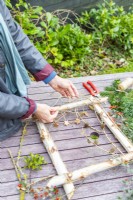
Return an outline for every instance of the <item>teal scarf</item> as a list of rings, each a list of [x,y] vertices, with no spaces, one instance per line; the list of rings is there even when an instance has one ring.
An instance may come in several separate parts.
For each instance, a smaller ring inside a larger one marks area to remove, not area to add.
[[[23,97],[25,96],[26,98],[27,94],[27,90],[26,85],[30,84],[30,79],[23,63],[20,56],[14,43],[11,35],[3,18],[1,14],[0,15],[0,48],[2,51],[5,59],[6,67],[5,65],[6,79],[6,84],[7,86],[13,94],[16,94]]]

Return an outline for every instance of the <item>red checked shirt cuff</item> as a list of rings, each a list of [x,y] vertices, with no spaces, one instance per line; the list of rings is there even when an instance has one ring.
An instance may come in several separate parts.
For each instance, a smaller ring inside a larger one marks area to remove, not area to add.
[[[41,81],[47,78],[54,70],[54,68],[49,64],[47,64],[43,69],[35,74],[34,75],[34,76],[36,80],[37,81]]]
[[[30,105],[28,112],[26,114],[21,117],[21,119],[25,119],[29,117],[29,116],[33,114],[36,108],[36,104],[35,101],[26,97],[25,98],[29,103],[29,107]]]

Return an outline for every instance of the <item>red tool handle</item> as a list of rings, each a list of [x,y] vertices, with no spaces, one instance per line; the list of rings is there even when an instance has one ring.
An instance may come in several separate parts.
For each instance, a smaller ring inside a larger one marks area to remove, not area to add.
[[[83,83],[83,85],[89,92],[92,96],[96,96],[99,92],[99,91],[91,81],[86,82],[88,83]],[[90,84],[91,87],[89,87]]]
[[[87,81],[87,85],[88,83],[93,89],[96,94],[98,94],[100,92],[96,87],[91,81]]]
[[[93,90],[89,87],[87,83],[83,83],[83,86],[88,90],[91,95],[95,96],[96,95]]]

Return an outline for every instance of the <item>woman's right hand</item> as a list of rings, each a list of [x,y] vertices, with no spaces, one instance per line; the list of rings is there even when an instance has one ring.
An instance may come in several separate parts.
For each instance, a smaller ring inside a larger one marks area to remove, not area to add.
[[[40,121],[44,123],[48,123],[53,122],[56,117],[57,117],[58,113],[58,111],[53,107],[51,107],[46,104],[38,104],[37,102],[37,109],[35,113],[34,114],[35,118],[36,118]]]

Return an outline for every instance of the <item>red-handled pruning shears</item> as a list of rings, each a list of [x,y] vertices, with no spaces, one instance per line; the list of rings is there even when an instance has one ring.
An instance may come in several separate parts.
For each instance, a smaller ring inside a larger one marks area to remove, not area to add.
[[[100,92],[96,87],[91,81],[86,81],[88,82],[83,83],[83,85],[89,92],[92,96],[100,97],[100,93],[99,95]]]

